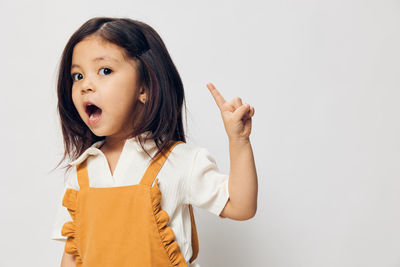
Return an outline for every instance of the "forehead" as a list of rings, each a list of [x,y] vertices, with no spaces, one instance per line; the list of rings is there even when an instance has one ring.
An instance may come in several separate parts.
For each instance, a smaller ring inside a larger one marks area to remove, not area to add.
[[[86,61],[92,61],[96,59],[103,58],[103,60],[107,60],[114,59],[120,62],[124,62],[124,49],[115,44],[109,42],[99,37],[86,37],[78,43],[74,47],[72,55],[72,64],[80,64]]]

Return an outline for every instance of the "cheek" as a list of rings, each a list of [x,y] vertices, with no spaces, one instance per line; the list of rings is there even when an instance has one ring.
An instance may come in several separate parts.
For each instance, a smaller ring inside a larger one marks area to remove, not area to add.
[[[124,109],[131,108],[134,101],[133,102],[134,96],[134,88],[129,87],[125,85],[119,85],[118,89],[116,90],[111,91],[111,90],[106,93],[108,94],[103,96],[111,106],[117,107],[120,109]]]
[[[120,116],[125,116],[132,108],[133,103],[132,98],[132,96],[128,95],[118,95],[114,94],[113,97],[111,95],[108,99],[107,97],[107,103],[104,105],[107,105],[112,112],[119,115]]]

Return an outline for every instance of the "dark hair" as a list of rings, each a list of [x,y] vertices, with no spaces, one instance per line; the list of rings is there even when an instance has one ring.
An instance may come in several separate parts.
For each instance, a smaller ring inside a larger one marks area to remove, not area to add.
[[[175,141],[181,141],[186,142],[182,120],[182,107],[184,100],[184,90],[181,78],[170,56],[164,43],[158,33],[150,26],[142,22],[127,18],[95,17],[85,22],[70,38],[63,51],[59,67],[57,87],[58,101],[57,107],[60,118],[65,149],[63,157],[56,167],[60,165],[67,155],[73,160],[77,159],[83,152],[95,142],[105,139],[105,137],[100,137],[93,134],[80,117],[72,101],[72,92],[71,65],[73,49],[78,42],[89,36],[97,36],[108,42],[115,44],[124,49],[124,58],[131,58],[136,60],[140,86],[144,86],[147,96],[147,100],[141,110],[135,108],[139,105],[134,105],[135,123],[132,122],[133,130],[131,137],[138,136],[138,141],[145,152],[151,157],[142,144],[146,140],[151,139],[155,141],[158,150],[154,156],[155,157],[162,153]],[[139,135],[146,131],[150,131],[151,135],[142,139]],[[135,95],[136,102],[139,91]],[[63,168],[68,168],[72,166],[64,166]]]

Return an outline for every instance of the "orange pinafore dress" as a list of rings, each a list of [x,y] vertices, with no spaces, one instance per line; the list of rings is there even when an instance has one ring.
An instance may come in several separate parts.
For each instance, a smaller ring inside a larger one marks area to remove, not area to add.
[[[185,259],[176,240],[172,228],[168,226],[169,216],[161,207],[161,192],[159,188],[157,175],[163,164],[174,147],[182,141],[176,141],[166,149],[164,155],[161,153],[155,158],[151,162],[139,184],[127,186],[97,188],[89,186],[89,180],[87,168],[87,159],[76,166],[77,170],[77,176],[80,190],[68,188],[63,198],[62,205],[67,208],[73,220],[63,224],[62,235],[67,237],[64,251],[75,256],[76,267],[164,267],[168,266],[173,267],[187,266]],[[189,205],[192,229],[192,242],[193,254],[189,262],[191,263],[197,258],[199,247],[192,206]]]

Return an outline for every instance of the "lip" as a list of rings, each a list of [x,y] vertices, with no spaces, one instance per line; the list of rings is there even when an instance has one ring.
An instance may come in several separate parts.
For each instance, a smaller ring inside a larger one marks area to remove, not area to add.
[[[89,115],[87,111],[87,107],[90,105],[94,105],[101,109],[102,109],[99,105],[91,101],[84,101],[83,103],[83,107],[86,113]]]
[[[87,107],[89,104],[91,105],[94,105],[100,108],[101,108],[99,105],[89,100],[88,101],[84,101],[83,104],[85,111]]]
[[[100,116],[92,120],[89,118],[88,119],[88,124],[92,126],[93,126],[98,123],[101,119],[101,114]]]
[[[85,112],[87,115],[88,123],[91,125],[95,125],[99,120],[100,122],[101,117],[101,113],[99,117],[93,120],[90,120],[90,113],[88,111],[87,107],[90,105],[94,105],[101,109],[102,112],[102,108],[98,105],[92,101],[88,100],[90,101],[84,101],[83,103],[83,107],[85,111]]]

